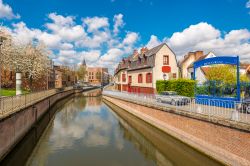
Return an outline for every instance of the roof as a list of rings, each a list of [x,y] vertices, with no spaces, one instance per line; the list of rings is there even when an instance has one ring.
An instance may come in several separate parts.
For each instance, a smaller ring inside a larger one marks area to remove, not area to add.
[[[85,59],[83,59],[82,64],[84,66],[86,66],[86,62]]]
[[[210,67],[201,67],[201,69],[205,76],[207,76],[208,73],[210,69]]]
[[[127,58],[123,58],[123,59],[119,64],[115,71],[115,74],[119,72],[120,70],[129,68],[129,70],[137,70],[146,68],[151,67],[154,65],[154,62],[152,57],[151,56],[155,55],[165,44],[175,56],[176,61],[177,65],[178,65],[175,53],[171,50],[171,48],[165,43],[163,43],[159,45],[148,50],[144,53],[137,54],[136,56],[132,54],[133,55],[129,55]],[[139,66],[137,63],[139,60],[144,62],[139,63]],[[145,60],[146,59],[148,60]]]
[[[240,68],[243,69],[248,69],[250,67],[250,63],[240,63]]]
[[[210,53],[207,54],[202,56],[198,58],[195,62],[205,59],[209,54]],[[189,65],[188,68],[193,68],[193,64],[195,63],[193,63]]]
[[[149,50],[145,53],[145,56],[150,56],[155,54],[165,45],[167,44],[165,43],[163,43]]]

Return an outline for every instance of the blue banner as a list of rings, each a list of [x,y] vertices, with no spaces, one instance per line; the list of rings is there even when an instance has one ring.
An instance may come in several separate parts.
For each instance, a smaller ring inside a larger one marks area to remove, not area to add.
[[[209,58],[198,61],[194,63],[194,68],[198,68],[204,66],[206,66],[216,64],[226,64],[237,65],[238,60],[237,57],[238,56],[220,56],[222,57],[217,57]]]

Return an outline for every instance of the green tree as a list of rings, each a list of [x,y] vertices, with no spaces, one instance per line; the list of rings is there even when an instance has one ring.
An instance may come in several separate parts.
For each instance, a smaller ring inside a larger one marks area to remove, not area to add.
[[[85,67],[81,65],[81,67],[80,65],[77,71],[78,80],[84,81],[85,76],[87,73],[86,67]]]
[[[225,84],[236,84],[237,78],[236,80],[237,75],[236,71],[236,67],[231,65],[214,65],[216,66],[212,66],[208,71],[206,76],[209,81],[217,81],[221,82]],[[240,77],[240,81],[244,82],[248,82],[250,81],[248,77],[244,74],[241,74]]]

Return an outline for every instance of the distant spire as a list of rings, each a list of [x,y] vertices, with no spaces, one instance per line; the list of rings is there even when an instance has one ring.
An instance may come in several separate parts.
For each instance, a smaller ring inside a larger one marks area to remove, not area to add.
[[[86,66],[86,62],[85,59],[83,59],[82,64],[84,66]]]

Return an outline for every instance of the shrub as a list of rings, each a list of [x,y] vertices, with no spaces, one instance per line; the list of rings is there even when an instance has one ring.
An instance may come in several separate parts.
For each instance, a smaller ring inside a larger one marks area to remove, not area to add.
[[[194,80],[184,79],[179,79],[175,80],[166,80],[168,81],[161,80],[157,80],[156,85],[157,92],[159,93],[163,91],[173,91],[177,92],[178,95],[186,96],[191,97],[193,97],[195,92],[194,91],[196,82]]]

